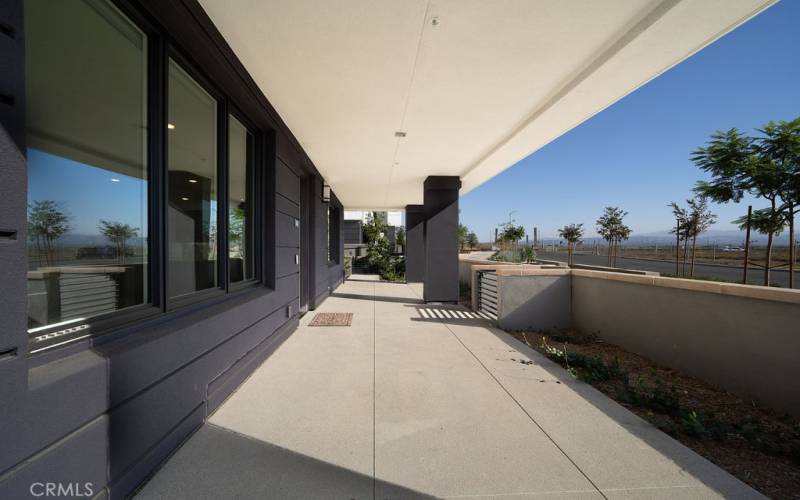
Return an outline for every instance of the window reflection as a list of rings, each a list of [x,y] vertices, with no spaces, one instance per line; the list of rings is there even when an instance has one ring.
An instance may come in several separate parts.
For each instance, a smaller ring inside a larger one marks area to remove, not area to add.
[[[147,302],[147,202],[148,182],[146,158],[146,37],[107,1],[61,2],[26,0],[25,9],[28,199],[28,325],[34,342],[52,337],[41,332],[48,326],[77,323],[86,318]]]
[[[217,269],[217,102],[176,63],[170,59],[168,95],[168,250],[169,260],[167,282],[168,296],[175,297],[202,290],[216,287],[218,282]]]
[[[231,116],[229,122],[229,198],[228,222],[229,232],[228,238],[230,281],[237,282],[254,278],[253,251],[253,162],[253,135],[235,118]]]

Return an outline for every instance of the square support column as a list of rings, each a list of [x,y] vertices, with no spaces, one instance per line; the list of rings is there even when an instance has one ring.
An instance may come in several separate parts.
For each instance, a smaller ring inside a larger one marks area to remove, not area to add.
[[[458,260],[458,226],[459,216],[458,201],[461,182],[459,178],[454,176],[429,176],[424,183],[424,202],[425,228],[424,234],[425,252],[424,301],[430,302],[457,303],[459,298]]]
[[[423,282],[425,277],[425,258],[424,235],[425,214],[423,205],[407,205],[405,213],[406,233],[405,250],[406,278],[407,282]]]

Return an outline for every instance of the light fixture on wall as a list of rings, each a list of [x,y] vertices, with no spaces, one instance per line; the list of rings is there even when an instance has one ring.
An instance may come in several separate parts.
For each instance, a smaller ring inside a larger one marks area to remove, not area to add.
[[[322,199],[323,203],[330,203],[331,199],[331,189],[329,185],[323,182],[322,191]]]

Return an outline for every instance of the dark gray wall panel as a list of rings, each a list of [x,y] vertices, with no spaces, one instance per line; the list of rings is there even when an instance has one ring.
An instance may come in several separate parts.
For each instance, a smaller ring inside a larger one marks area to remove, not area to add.
[[[458,208],[459,190],[461,183],[459,177],[445,176],[429,176],[424,183],[425,239],[425,263],[424,298],[426,302],[440,302],[457,303],[459,298],[458,261],[458,228],[459,212]]]
[[[288,137],[282,134],[277,134],[276,141],[276,154],[279,160],[282,161],[288,165],[294,167],[298,175],[302,170],[300,166],[301,158],[300,154],[291,143]]]
[[[178,447],[198,428],[203,424],[206,413],[205,404],[200,404],[195,409],[164,437],[160,440],[119,477],[111,478],[108,488],[112,499],[124,499],[129,497],[131,492],[135,491],[147,478],[156,472],[158,468],[171,454]]]
[[[199,404],[205,401],[208,385],[221,374],[226,372],[250,351],[272,335],[290,319],[282,307],[260,322],[244,331],[140,393],[111,412],[111,478],[115,478],[129,467],[152,446],[188,415]]]
[[[178,367],[187,363],[264,318],[298,296],[297,280],[283,278],[276,281],[277,289],[270,293],[262,291],[260,297],[248,299],[248,294],[240,297],[241,303],[232,305],[231,300],[219,304],[215,307],[199,307],[190,314],[150,328],[142,328],[138,334],[130,334],[125,337],[125,341],[98,348],[109,360],[110,390],[110,400],[112,407],[161,379]]]
[[[281,213],[276,213],[275,220],[276,228],[276,243],[278,247],[288,247],[299,248],[299,224],[296,222],[299,220]]]
[[[5,0],[0,3],[0,24],[4,29],[0,31],[0,94],[5,98],[0,101],[0,122],[13,140],[20,149],[24,149],[25,136],[25,72],[20,70],[24,65],[24,41],[23,0]]]
[[[29,391],[12,404],[4,403],[0,409],[0,420],[4,432],[2,448],[0,455],[0,471],[4,471],[68,434],[104,412],[108,406],[107,366],[105,358],[90,351],[84,351],[30,370],[29,377]]]
[[[404,249],[405,252],[406,278],[408,282],[423,282],[425,275],[425,245],[424,238],[425,220],[424,205],[408,205],[406,208],[406,245]]]
[[[276,192],[297,203],[299,203],[300,197],[300,182],[299,178],[287,165],[280,161],[276,161]]]
[[[107,483],[108,417],[102,416],[93,420],[40,453],[35,459],[23,464],[0,479],[0,497],[10,499],[36,498],[41,489],[36,485],[32,496],[30,487],[35,483],[55,482],[66,486],[72,484],[74,488],[76,483],[81,487],[81,493],[88,493],[88,484],[92,491],[91,495],[74,495],[60,495],[60,497],[75,498],[85,496],[90,498],[103,489]]]
[[[282,195],[278,194],[276,197],[276,210],[280,212],[295,218],[300,218],[300,209],[298,204],[290,200]]]
[[[17,355],[23,355],[27,348],[26,328],[27,324],[26,280],[27,260],[26,244],[27,240],[27,171],[24,159],[15,144],[2,126],[0,126],[0,285],[2,289],[0,295],[0,352],[16,349]],[[7,365],[9,360],[4,360],[0,362]]]
[[[288,247],[280,247],[276,249],[276,276],[280,278],[299,273],[299,249]]]

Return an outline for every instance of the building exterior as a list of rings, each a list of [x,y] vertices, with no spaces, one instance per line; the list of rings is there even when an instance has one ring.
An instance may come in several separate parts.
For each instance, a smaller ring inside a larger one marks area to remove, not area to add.
[[[458,301],[458,197],[770,5],[764,0],[630,2],[614,11],[588,1],[581,12],[557,4],[540,31],[533,3],[522,2],[517,16],[490,4],[463,10],[457,2],[443,2],[430,14],[421,2],[395,2],[378,13],[356,0],[333,8],[325,2],[259,2],[246,7],[213,0],[154,1],[140,0],[7,0],[0,4],[0,294],[0,427],[4,432],[0,464],[0,498],[23,498],[37,480],[70,484],[86,495],[123,498],[131,494],[297,326],[300,314],[316,308],[343,280],[343,209],[406,210],[407,280],[423,282],[426,302]],[[524,65],[529,50],[497,57],[491,42],[464,51],[470,40],[510,42],[541,45],[555,56]],[[486,93],[512,67],[520,85]],[[474,23],[484,31],[446,29],[449,22],[456,27]],[[321,24],[342,27],[319,39]],[[569,15],[582,22],[562,24],[582,36],[557,27]],[[367,10],[374,11],[370,22],[352,22]],[[375,60],[395,65],[375,72]],[[332,77],[331,63],[349,78]],[[548,44],[566,37],[572,44]]]

